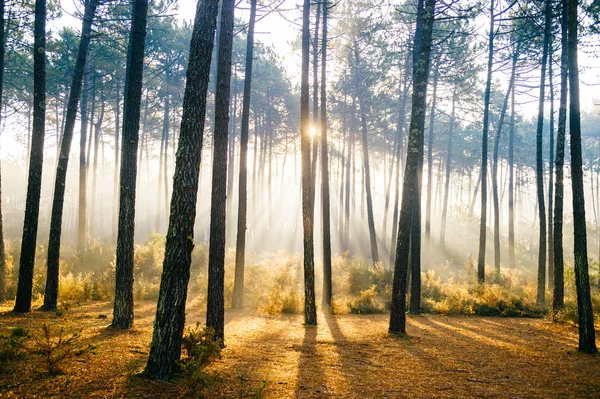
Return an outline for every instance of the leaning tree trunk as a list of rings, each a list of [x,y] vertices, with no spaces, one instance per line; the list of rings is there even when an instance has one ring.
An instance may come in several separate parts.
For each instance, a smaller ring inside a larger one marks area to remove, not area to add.
[[[564,177],[565,140],[566,130],[567,105],[568,85],[568,21],[568,1],[565,0],[561,2],[561,56],[560,85],[559,112],[558,125],[556,143],[555,176],[553,233],[554,273],[553,298],[553,314],[555,315],[564,305],[564,266],[562,233],[563,229]]]
[[[46,100],[46,0],[36,0],[35,7],[33,59],[34,57],[34,64],[33,123],[26,203],[19,269],[19,275],[14,312],[29,312],[31,305],[34,266],[35,260],[40,198],[42,179],[44,145]]]
[[[78,103],[81,96],[84,71],[91,38],[91,31],[95,13],[99,0],[92,0],[86,3],[83,20],[81,37],[70,90],[65,121],[65,128],[61,145],[56,174],[50,226],[47,262],[47,275],[43,309],[50,310],[56,309],[59,283],[59,264],[64,198],[69,157],[76,119]]]
[[[332,305],[332,271],[331,248],[330,212],[329,172],[327,136],[326,81],[327,31],[328,1],[323,2],[323,18],[322,47],[321,82],[321,171],[322,197],[323,251],[323,299],[322,303],[324,308]]]
[[[482,141],[482,152],[480,176],[481,188],[481,210],[478,259],[477,274],[477,278],[479,283],[485,282],[485,264],[486,244],[487,222],[487,173],[488,151],[488,142],[491,84],[493,63],[494,41],[494,24],[495,20],[494,9],[494,0],[490,1],[490,21],[488,51],[487,74],[484,98],[484,111]]]
[[[579,350],[586,353],[597,353],[595,338],[594,317],[591,300],[588,265],[584,189],[583,178],[581,132],[579,93],[579,79],[577,53],[577,35],[578,25],[577,16],[578,0],[568,0],[568,56],[570,95],[569,113],[571,164],[571,173],[573,197],[574,249],[574,264],[578,310],[579,332]]]
[[[1,187],[1,173],[0,176],[0,302],[6,301],[6,260],[2,214]],[[0,110],[2,106],[3,84],[6,43],[5,36],[5,0],[0,0]]]
[[[171,209],[155,323],[149,357],[144,374],[150,378],[169,379],[179,368],[182,336],[185,324],[185,307],[190,274],[191,256],[194,245],[193,241],[203,134],[206,112],[206,102],[210,73],[211,58],[213,50],[218,4],[211,0],[199,0],[197,7],[191,41],[178,146],[173,183],[173,194],[171,200]]]
[[[310,24],[310,0],[304,0],[303,6],[302,39],[301,89],[300,108],[301,136],[302,190],[302,207],[304,260],[303,258],[305,293],[305,325],[313,326],[317,325],[314,280],[314,227],[313,220],[314,216],[312,178],[311,165],[310,123],[309,116],[309,56],[310,36],[309,32]]]
[[[113,318],[112,326],[116,328],[127,329],[132,327],[134,315],[133,310],[133,274],[136,186],[137,164],[137,156],[140,122],[140,115],[146,29],[148,6],[148,0],[136,0],[133,6],[133,15],[128,52],[124,100],[120,181],[120,196],[118,230],[116,254],[116,279]]]
[[[414,66],[414,75],[410,134],[407,147],[407,154],[400,215],[392,292],[392,298],[390,316],[389,333],[406,334],[406,284],[409,262],[408,256],[409,254],[412,214],[418,188],[418,162],[419,152],[418,148],[424,134],[426,101],[426,91],[428,80],[434,18],[436,0],[427,0],[423,11],[422,35],[415,35],[415,43],[419,43],[419,55]]]
[[[248,167],[247,162],[249,130],[250,103],[251,93],[252,75],[255,21],[256,17],[257,0],[251,0],[251,8],[247,39],[246,58],[243,101],[242,104],[242,115],[240,139],[240,166],[239,173],[238,214],[236,244],[236,264],[232,307],[240,309],[244,307],[244,278],[247,222],[247,171]]]
[[[536,180],[539,218],[539,242],[538,265],[538,277],[536,303],[541,306],[545,304],[546,274],[546,215],[544,195],[544,172],[543,168],[544,164],[543,153],[543,134],[545,91],[546,73],[548,60],[549,46],[552,24],[552,0],[545,0],[545,23],[540,86],[539,102],[537,126],[536,137]]]
[[[234,17],[235,0],[223,0],[222,4],[217,73],[217,89],[215,97],[215,121],[214,125],[211,206],[210,233],[208,267],[208,290],[206,323],[207,327],[213,328],[215,333],[214,339],[224,341],[224,275],[226,228],[226,200],[227,178],[227,153],[229,121],[230,90]]]

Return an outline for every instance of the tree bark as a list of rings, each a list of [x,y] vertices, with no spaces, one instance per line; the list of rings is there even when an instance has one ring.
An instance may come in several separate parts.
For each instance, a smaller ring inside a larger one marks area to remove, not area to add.
[[[481,214],[480,223],[479,246],[477,273],[477,278],[479,283],[485,282],[485,263],[486,245],[487,223],[487,173],[488,147],[489,115],[492,72],[493,64],[495,15],[494,14],[494,0],[490,0],[490,21],[488,49],[487,76],[484,97],[484,111],[482,141],[482,154],[480,175],[481,187]]]
[[[548,279],[548,288],[553,291],[554,281],[554,260],[553,231],[553,207],[554,173],[554,96],[553,73],[553,66],[552,55],[554,51],[552,45],[553,39],[551,36],[549,45],[550,51],[550,61],[548,64],[549,84],[550,94],[550,110],[549,133],[549,172],[547,220],[548,232],[547,240],[548,258],[548,269],[547,273]]]
[[[132,327],[134,315],[133,310],[133,273],[136,187],[138,142],[139,138],[141,100],[145,42],[148,5],[148,0],[136,0],[133,6],[131,32],[130,31],[125,85],[122,135],[123,139],[121,155],[119,214],[116,256],[116,279],[113,318],[112,326],[121,329],[128,329]]]
[[[363,160],[364,173],[363,178],[367,204],[367,216],[370,242],[371,254],[373,265],[379,262],[376,234],[374,220],[370,170],[368,146],[368,137],[365,104],[362,82],[358,79],[363,77],[359,73],[359,76],[355,78],[355,86],[359,102],[361,123],[362,138]],[[361,73],[361,63],[358,49],[358,45],[355,39],[354,46],[354,54],[357,67]]]
[[[574,250],[574,264],[578,311],[579,331],[579,351],[587,353],[597,353],[595,338],[594,317],[591,300],[588,265],[584,189],[583,178],[581,137],[579,79],[577,50],[578,22],[577,18],[578,0],[568,0],[568,59],[570,94],[569,115],[571,162],[571,173],[573,198]]]
[[[213,147],[213,162],[209,251],[208,274],[208,291],[206,325],[214,329],[216,340],[224,341],[224,274],[226,227],[227,154],[229,119],[230,91],[232,51],[235,0],[222,0],[221,23],[217,70],[217,89],[215,99],[215,117]]]
[[[441,226],[440,233],[440,248],[443,254],[445,252],[445,245],[446,225],[448,205],[450,180],[452,161],[453,135],[454,131],[455,119],[456,103],[458,100],[458,93],[454,92],[452,96],[452,107],[450,124],[448,136],[448,142],[447,146],[445,178],[444,194],[442,206]]]
[[[418,187],[418,167],[419,145],[424,133],[427,83],[428,79],[435,9],[436,0],[427,0],[422,15],[422,35],[415,34],[415,43],[419,43],[418,49],[419,55],[414,65],[413,92],[410,133],[407,149],[407,155],[402,197],[402,203],[400,215],[393,283],[389,333],[406,334],[406,285],[409,263],[408,255],[410,244],[412,213]]]
[[[494,137],[493,157],[492,168],[492,185],[494,228],[494,264],[497,277],[499,277],[501,265],[500,242],[500,208],[498,182],[498,177],[499,147],[501,134],[508,105],[508,101],[514,85],[517,61],[518,59],[518,49],[515,48],[513,53],[512,60],[511,76],[501,111],[496,133]]]
[[[543,138],[544,109],[545,97],[545,89],[547,65],[552,24],[552,0],[545,0],[545,23],[543,47],[541,70],[539,102],[536,138],[536,180],[539,218],[539,242],[538,265],[538,277],[536,301],[537,305],[545,305],[546,276],[546,238],[547,233],[546,228],[546,211],[544,195],[544,179]]]
[[[437,89],[439,74],[439,65],[441,61],[438,57],[434,71],[433,82],[432,104],[430,112],[429,133],[428,139],[427,160],[428,169],[427,172],[427,197],[426,204],[425,227],[426,258],[429,262],[429,255],[431,236],[431,219],[432,189],[433,167],[433,153],[434,131],[435,112],[437,97]]]
[[[81,37],[68,100],[67,114],[65,120],[65,130],[63,134],[57,168],[51,217],[47,262],[47,274],[43,309],[52,310],[56,309],[59,283],[59,264],[64,198],[68,163],[77,113],[78,102],[81,96],[84,71],[91,38],[91,33],[94,16],[98,5],[98,0],[91,0],[86,3],[83,20]]]
[[[257,0],[251,0],[251,8],[247,39],[245,72],[244,85],[244,91],[242,103],[242,114],[240,144],[240,164],[239,175],[238,208],[237,233],[236,240],[236,262],[234,286],[233,300],[232,307],[239,309],[244,308],[244,278],[247,222],[247,183],[248,167],[247,163],[248,149],[250,108],[252,77],[255,21],[256,17]]]
[[[3,224],[2,214],[1,183],[1,172],[0,175],[0,302],[6,301],[6,259]],[[5,0],[0,0],[0,110],[2,106],[3,85],[6,43],[5,18]]]
[[[332,303],[332,275],[330,213],[329,171],[327,136],[327,121],[326,72],[328,7],[328,1],[323,2],[323,26],[321,50],[322,61],[321,66],[321,162],[322,205],[323,243],[323,308],[331,307]]]
[[[561,34],[560,87],[559,110],[558,125],[556,143],[555,176],[553,233],[554,273],[553,298],[552,310],[554,315],[564,307],[564,282],[563,233],[564,173],[565,142],[567,110],[568,83],[568,71],[569,67],[568,58],[568,1],[565,0],[561,2]]]
[[[317,322],[314,283],[314,239],[313,235],[314,227],[313,222],[314,208],[312,180],[310,127],[309,110],[309,56],[310,36],[309,32],[310,24],[310,0],[304,0],[303,5],[302,36],[301,94],[300,105],[302,179],[302,207],[304,260],[303,258],[305,293],[305,325],[316,326]]]
[[[86,146],[88,123],[88,97],[90,73],[90,61],[89,54],[85,64],[84,71],[83,91],[82,94],[80,108],[81,117],[80,138],[79,165],[79,186],[78,209],[78,226],[77,247],[78,251],[83,251],[87,237],[87,173]]]
[[[150,378],[168,379],[177,371],[181,348],[181,343],[185,322],[185,307],[187,296],[187,288],[190,276],[191,255],[194,245],[193,241],[200,165],[206,110],[206,100],[209,82],[211,57],[213,50],[218,2],[211,0],[199,0],[197,6],[191,42],[183,104],[183,109],[173,183],[173,195],[171,199],[171,209],[159,295],[150,353],[144,374]]]
[[[515,196],[514,186],[515,188],[514,157],[514,149],[515,127],[515,92],[514,85],[511,95],[511,117],[509,135],[509,151],[508,156],[509,178],[508,216],[508,238],[509,260],[509,268],[513,269],[516,267],[515,248],[515,212],[514,208]]]
[[[42,176],[45,127],[46,97],[46,0],[36,0],[35,6],[33,55],[34,65],[33,122],[26,202],[24,223],[16,300],[14,310],[16,312],[29,312],[31,305],[33,277],[35,258]]]

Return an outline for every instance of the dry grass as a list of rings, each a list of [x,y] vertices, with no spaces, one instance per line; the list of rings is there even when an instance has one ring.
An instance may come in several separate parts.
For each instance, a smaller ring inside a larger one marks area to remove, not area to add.
[[[192,395],[187,382],[182,379],[170,382],[150,381],[135,376],[144,366],[148,353],[155,308],[154,302],[146,301],[136,304],[135,330],[125,332],[108,329],[112,308],[109,302],[95,302],[70,309],[67,315],[59,318],[53,313],[35,311],[24,316],[8,312],[12,304],[0,306],[0,333],[6,333],[17,326],[36,332],[46,323],[67,328],[84,328],[83,337],[98,345],[95,354],[66,360],[62,366],[65,375],[50,377],[43,371],[42,360],[33,354],[17,361],[13,373],[0,375],[0,398],[166,398],[189,397],[225,398],[254,397],[283,398],[374,398],[455,397],[597,397],[600,393],[600,357],[581,354],[576,351],[577,337],[573,326],[553,324],[543,319],[427,316],[409,317],[407,339],[387,336],[388,315],[353,315],[331,316],[319,313],[319,327],[304,328],[301,315],[272,315],[250,311],[227,311],[226,345],[221,358],[208,367],[208,372],[217,376],[210,387]],[[187,316],[189,326],[205,319],[196,301],[190,301]]]

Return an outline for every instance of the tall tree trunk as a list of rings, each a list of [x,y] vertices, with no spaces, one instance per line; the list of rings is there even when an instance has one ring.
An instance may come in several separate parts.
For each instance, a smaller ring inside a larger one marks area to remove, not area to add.
[[[90,72],[90,60],[88,55],[84,69],[84,74],[83,89],[80,106],[81,116],[80,141],[79,162],[79,186],[78,209],[78,226],[77,247],[78,251],[83,251],[87,237],[87,172],[86,149],[88,122],[88,99]]]
[[[439,68],[440,60],[438,56],[434,70],[433,81],[432,106],[430,112],[429,130],[427,156],[427,163],[428,167],[427,174],[427,196],[426,205],[425,228],[425,238],[426,250],[425,248],[427,263],[429,260],[429,255],[431,236],[431,214],[432,192],[433,164],[433,153],[434,131],[435,114],[437,95],[437,89],[439,74]]]
[[[455,90],[452,95],[452,107],[448,139],[446,159],[445,181],[444,192],[442,207],[441,225],[440,234],[440,248],[443,254],[445,251],[445,247],[446,225],[448,205],[450,181],[452,162],[453,135],[454,131],[455,119],[456,103],[458,100],[458,94]]]
[[[236,262],[234,288],[232,307],[240,309],[244,307],[244,278],[247,222],[247,171],[248,167],[247,163],[251,90],[253,60],[254,34],[257,4],[257,0],[251,0],[251,4],[250,17],[247,38],[244,90],[242,105],[242,114],[240,144],[240,159],[239,180],[237,234],[236,239]]]
[[[514,86],[511,95],[511,117],[509,135],[508,163],[509,171],[509,187],[508,210],[508,239],[509,261],[509,268],[513,269],[516,267],[515,248],[515,209],[514,211],[515,194],[514,185],[515,187],[514,158],[514,153],[515,123],[515,91]]]
[[[500,139],[501,135],[509,99],[514,85],[516,68],[518,57],[518,48],[513,49],[511,75],[508,88],[503,103],[496,133],[494,137],[493,157],[492,168],[492,185],[494,228],[494,264],[497,277],[498,278],[500,274],[501,261],[500,246],[500,205],[499,200],[498,177],[499,149]]]
[[[149,357],[144,374],[152,378],[169,379],[178,369],[182,337],[185,324],[185,308],[190,271],[191,255],[194,245],[194,225],[196,216],[199,175],[205,118],[211,59],[213,50],[218,4],[211,0],[199,0],[197,6],[191,42],[183,104],[183,109],[173,183],[173,191],[159,296]]]
[[[408,255],[410,245],[412,213],[418,189],[418,168],[419,146],[424,134],[425,120],[426,97],[432,41],[432,33],[434,21],[435,7],[436,0],[426,0],[424,10],[418,18],[423,20],[417,24],[417,30],[421,30],[415,34],[415,44],[419,42],[417,60],[414,64],[413,83],[413,93],[410,132],[407,148],[407,154],[402,197],[402,204],[400,213],[392,293],[389,332],[405,334],[406,314],[406,285],[409,263]]]
[[[370,170],[369,162],[368,141],[368,137],[364,96],[362,82],[357,79],[355,82],[355,87],[359,102],[361,123],[363,156],[364,179],[364,183],[367,205],[367,214],[371,253],[373,265],[379,262],[376,234],[374,220]],[[358,44],[355,39],[354,44],[354,53],[356,64],[360,71],[361,62],[358,49]]]
[[[121,155],[119,216],[116,256],[116,279],[113,318],[112,326],[121,329],[128,329],[132,327],[134,315],[133,310],[133,274],[136,185],[138,140],[139,136],[141,100],[145,42],[148,5],[148,0],[136,0],[133,6],[131,31],[129,39],[124,98],[123,123],[122,135],[123,139]]]
[[[548,279],[548,288],[553,291],[554,281],[554,260],[553,231],[553,212],[554,168],[554,115],[554,96],[553,73],[553,64],[552,60],[553,48],[552,44],[553,39],[551,36],[549,45],[550,51],[550,61],[548,64],[549,84],[550,94],[550,111],[549,134],[549,172],[548,195],[548,224],[548,234],[547,238],[548,246],[548,269],[547,273]]]
[[[578,27],[578,0],[568,0],[568,59],[570,94],[569,115],[571,162],[571,173],[573,198],[574,250],[574,266],[578,308],[579,334],[579,350],[586,353],[597,353],[595,338],[594,317],[591,300],[588,265],[584,191],[582,161],[579,80],[577,51]]]
[[[33,104],[33,125],[25,213],[19,269],[19,275],[14,312],[29,312],[31,305],[33,277],[36,249],[36,245],[42,177],[45,127],[46,97],[46,0],[36,0],[35,7],[34,30],[34,81]]]
[[[489,31],[488,52],[487,73],[484,100],[484,111],[482,141],[482,152],[480,176],[481,186],[481,213],[480,224],[479,247],[477,273],[477,278],[479,283],[485,282],[485,261],[486,245],[487,223],[487,173],[488,151],[489,113],[493,62],[494,44],[494,38],[495,12],[494,8],[495,2],[490,0],[490,24]]]
[[[222,0],[221,23],[217,70],[217,89],[215,99],[215,112],[213,160],[210,231],[208,273],[208,291],[206,325],[214,329],[216,340],[224,340],[224,274],[226,227],[227,154],[229,119],[230,91],[234,18],[235,0]]]
[[[101,90],[101,110],[97,121],[94,125],[94,156],[92,176],[91,210],[90,211],[90,233],[92,237],[95,235],[95,226],[96,204],[97,179],[98,161],[98,153],[100,145],[100,140],[102,132],[102,125],[104,116],[105,106],[103,88],[103,83],[101,83],[100,92]]]
[[[545,91],[546,76],[552,23],[552,0],[545,0],[545,23],[540,86],[539,102],[537,126],[536,139],[536,179],[539,219],[539,243],[538,266],[538,279],[536,301],[538,305],[544,305],[545,301],[546,277],[546,226],[546,212],[544,195],[543,144],[543,134]]]
[[[310,35],[309,31],[310,25],[310,0],[303,1],[302,40],[301,91],[300,107],[302,168],[302,201],[304,261],[305,309],[305,325],[312,326],[317,325],[314,280],[314,239],[313,235],[314,227],[313,221],[314,215],[313,189],[312,184],[310,130],[309,107],[309,57]]]
[[[56,174],[49,235],[47,262],[47,275],[43,308],[47,310],[56,309],[59,283],[59,264],[64,198],[69,157],[77,113],[78,102],[81,96],[84,71],[91,38],[91,30],[96,9],[98,5],[98,0],[91,0],[86,3],[83,20],[81,37],[68,100],[67,114],[65,120],[65,128],[61,145]]]
[[[319,96],[318,73],[318,62],[319,32],[321,8],[322,4],[319,0],[315,5],[317,6],[315,20],[315,31],[313,37],[312,47],[313,69],[313,111],[313,124],[311,129],[312,137],[312,146],[311,171],[312,177],[313,201],[315,201],[316,189],[317,165],[319,142]]]
[[[158,191],[157,189],[157,213],[155,225],[157,232],[160,228],[161,224],[161,218],[163,206],[161,197],[164,177],[163,176],[164,164],[163,166],[165,155],[165,138],[168,134],[169,126],[170,104],[170,100],[168,94],[165,94],[164,101],[163,126],[162,128],[161,141],[159,156]],[[168,214],[166,216],[168,219]]]
[[[1,173],[0,176],[0,302],[6,301],[6,259],[3,224],[2,214],[1,185]],[[5,24],[5,0],[0,0],[0,110],[2,106],[3,84],[6,43]]]
[[[120,87],[119,80],[116,78],[115,87],[115,107],[114,111],[115,115],[115,155],[113,185],[113,204],[112,237],[112,241],[116,242],[117,237],[118,215],[118,207],[119,189],[118,182],[119,160],[120,149],[119,146],[119,131],[121,127],[120,120]]]
[[[330,212],[329,173],[327,134],[327,125],[326,70],[327,42],[328,4],[327,0],[323,4],[323,23],[322,42],[321,46],[322,50],[321,55],[322,59],[321,70],[321,159],[322,208],[323,242],[323,299],[322,304],[324,308],[332,305],[332,271],[331,248]]]
[[[397,238],[397,237],[399,202],[400,188],[400,174],[403,164],[403,131],[405,123],[407,103],[408,99],[409,81],[411,76],[410,71],[409,62],[411,58],[411,52],[407,52],[407,56],[405,64],[404,84],[403,85],[402,96],[399,105],[399,117],[397,127],[398,144],[395,155],[396,169],[394,195],[395,195],[394,206],[392,216],[392,230],[390,248],[390,268],[395,262],[395,250],[394,250]]]

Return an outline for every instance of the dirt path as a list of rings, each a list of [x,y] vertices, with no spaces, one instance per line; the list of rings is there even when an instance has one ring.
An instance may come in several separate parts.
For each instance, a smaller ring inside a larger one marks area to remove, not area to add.
[[[265,398],[379,398],[496,397],[501,398],[600,397],[600,356],[583,355],[576,351],[577,337],[575,328],[556,325],[540,319],[422,316],[408,318],[408,338],[391,337],[386,334],[388,315],[332,316],[319,313],[319,327],[303,328],[301,316],[291,315],[271,316],[260,313],[229,311],[226,323],[226,348],[221,359],[210,366],[209,371],[217,373],[219,380],[211,389],[204,391],[205,397],[252,397],[261,391]],[[72,309],[67,317],[36,311],[26,315],[15,315],[0,306],[0,333],[18,325],[34,331],[44,323],[69,329],[84,327],[84,336],[99,345],[94,354],[68,360],[64,367],[66,375],[46,377],[40,358],[33,356],[18,362],[13,373],[0,375],[0,398],[62,397],[67,398],[172,398],[189,396],[189,388],[184,381],[166,382],[150,381],[135,377],[146,362],[155,309],[153,301],[137,304],[135,330],[123,333],[107,329],[111,313],[111,304],[95,303]],[[195,311],[191,302],[187,318],[190,324],[204,320],[204,314]],[[108,320],[98,317],[107,314]]]

